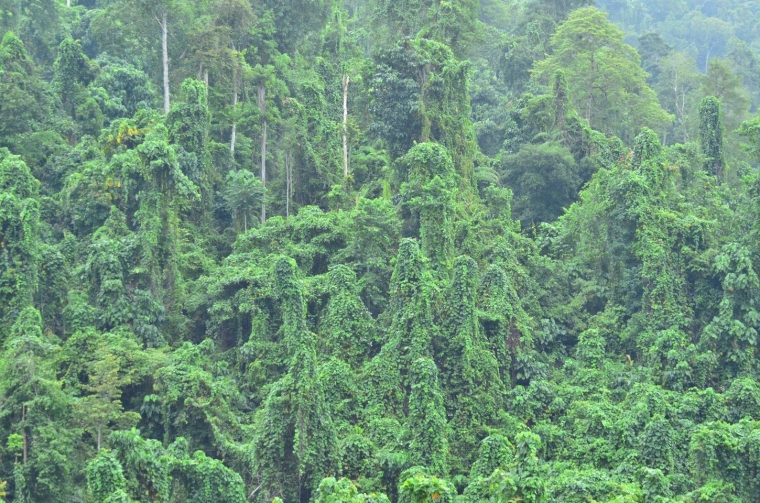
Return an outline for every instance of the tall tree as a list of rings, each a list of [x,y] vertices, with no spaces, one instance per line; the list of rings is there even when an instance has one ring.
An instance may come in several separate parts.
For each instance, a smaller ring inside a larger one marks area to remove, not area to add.
[[[122,180],[127,223],[134,231],[133,239],[137,239],[139,251],[135,258],[139,266],[134,279],[145,296],[143,307],[149,307],[155,302],[160,302],[162,316],[166,310],[171,314],[176,314],[181,305],[184,288],[183,276],[179,261],[180,251],[179,245],[181,233],[180,211],[200,196],[198,188],[182,170],[181,149],[169,143],[169,131],[163,124],[154,122],[156,114],[138,114],[137,121],[123,121],[113,126],[118,132],[115,137],[110,137],[112,152],[109,168]],[[164,338],[152,328],[147,334],[152,343],[162,344]]]
[[[632,139],[639,127],[648,126],[657,129],[667,126],[673,119],[657,104],[656,95],[646,83],[647,75],[640,66],[640,58],[637,52],[623,41],[624,33],[607,19],[607,14],[592,7],[574,10],[565,22],[558,28],[551,41],[552,55],[534,65],[533,75],[540,80],[548,81],[557,69],[564,69],[573,100],[590,126],[605,132],[614,133],[625,139]]]
[[[190,4],[179,0],[165,0],[155,1],[141,0],[137,2],[127,4],[128,8],[137,9],[137,18],[147,26],[151,24],[158,27],[161,51],[161,70],[163,94],[163,110],[165,115],[169,114],[171,107],[170,56],[169,44],[171,35],[175,33],[175,28],[180,29],[186,24],[187,17],[190,13]]]
[[[0,69],[4,77],[0,80],[0,93],[4,98],[0,103],[0,144],[7,146],[9,142],[15,135],[31,132],[39,128],[45,121],[50,112],[49,99],[45,92],[44,83],[37,77],[35,66],[28,54],[24,43],[12,32],[6,32],[0,44]]]
[[[387,331],[389,338],[382,348],[380,353],[367,363],[364,374],[368,389],[366,400],[369,406],[384,410],[397,415],[401,414],[411,385],[409,371],[414,361],[420,358],[432,356],[431,343],[438,329],[434,323],[432,309],[435,287],[417,243],[414,239],[403,239],[400,245],[391,281],[390,292],[390,303],[385,315],[389,325]]]
[[[245,86],[246,76],[250,71],[245,55],[251,45],[252,28],[258,19],[250,2],[238,0],[217,0],[211,8],[211,26],[200,26],[201,30],[213,31],[216,35],[212,37],[213,46],[203,47],[199,52],[201,69],[198,74],[207,82],[208,66],[213,67],[217,74],[217,89],[223,86],[232,93],[231,108],[226,115],[231,122],[230,151],[234,158],[238,132],[238,123],[242,116],[240,101],[246,98]]]
[[[374,123],[369,127],[384,140],[393,158],[400,157],[410,150],[416,142],[436,141],[447,149],[458,172],[466,177],[472,175],[476,145],[476,140],[470,119],[470,106],[467,91],[468,62],[457,60],[450,48],[435,40],[421,39],[401,43],[380,52],[377,57],[377,66],[371,82],[371,109]]]
[[[730,61],[723,59],[712,59],[702,80],[700,92],[703,96],[713,96],[721,102],[723,120],[728,131],[734,131],[747,117],[751,100],[749,94],[743,84],[741,79],[736,73]]]
[[[343,103],[342,139],[343,149],[343,177],[348,179],[349,171],[348,144],[348,94],[350,81],[350,77],[347,74],[342,77]]]
[[[724,129],[721,114],[721,106],[720,101],[716,98],[712,96],[704,98],[701,102],[699,108],[700,128],[700,144],[704,155],[706,159],[705,164],[705,169],[711,174],[717,177],[719,180],[723,178],[725,163],[723,140]]]
[[[658,92],[660,102],[666,110],[675,116],[673,127],[674,141],[688,142],[693,138],[694,134],[693,120],[701,77],[695,59],[685,52],[675,51],[660,59],[657,73],[659,77],[653,88]]]
[[[707,71],[712,58],[723,56],[734,31],[730,23],[715,16],[707,15],[699,10],[695,9],[682,16],[673,30],[688,43],[697,47],[697,61],[700,68],[703,72]]]
[[[188,179],[198,186],[202,203],[211,205],[211,181],[213,175],[210,171],[210,157],[208,148],[209,138],[210,116],[205,86],[197,80],[187,79],[182,84],[180,91],[179,100],[175,101],[166,120],[166,124],[169,131],[169,140],[177,151],[177,155],[181,170]]]
[[[281,305],[283,341],[291,357],[287,374],[271,387],[265,402],[257,414],[257,431],[254,441],[254,469],[262,489],[257,495],[257,501],[267,501],[276,496],[284,497],[289,501],[308,501],[322,479],[335,469],[337,450],[335,431],[325,400],[323,384],[317,375],[317,365],[313,334],[306,327],[304,297],[296,266],[292,259],[280,257],[274,265],[274,288]]]
[[[733,63],[737,73],[742,79],[744,85],[749,91],[752,97],[752,105],[757,106],[760,102],[760,59],[756,53],[744,41],[736,40],[733,44],[731,51],[727,54],[726,58]]]
[[[434,270],[441,273],[449,268],[453,257],[454,246],[453,237],[454,231],[452,222],[458,182],[458,178],[451,158],[445,147],[435,142],[425,142],[417,145],[398,161],[399,170],[398,177],[407,181],[402,186],[401,192],[406,200],[405,204],[418,221],[421,249],[424,255],[429,259]]]
[[[3,148],[0,152],[0,207],[0,254],[2,261],[0,267],[0,329],[10,327],[23,308],[32,305],[33,295],[37,287],[38,271],[38,261],[40,257],[40,220],[39,183],[32,175],[29,169],[21,159]]]
[[[260,138],[260,150],[259,169],[260,179],[263,187],[267,188],[267,165],[268,129],[269,123],[267,114],[270,113],[267,93],[268,87],[272,87],[272,82],[275,78],[275,68],[271,65],[256,65],[253,70],[255,74],[254,81],[255,89],[259,114]],[[262,200],[261,209],[261,223],[265,222],[267,217],[266,207],[266,203]]]
[[[355,367],[359,366],[370,352],[371,345],[375,338],[375,333],[374,321],[359,296],[356,274],[351,269],[344,265],[337,265],[332,268],[328,274],[330,296],[322,322],[322,333],[329,338],[328,345],[330,352]]]
[[[110,119],[124,119],[133,117],[138,110],[152,107],[154,99],[154,89],[147,73],[123,60],[107,56],[102,54],[97,60],[99,71],[90,87],[103,112]]]
[[[121,402],[122,388],[132,382],[132,375],[121,368],[122,363],[120,358],[101,346],[98,350],[100,359],[90,364],[88,370],[88,383],[81,387],[91,394],[81,399],[80,404],[85,413],[81,418],[85,429],[94,434],[97,452],[101,450],[104,441],[111,429],[128,429],[135,426],[140,418],[139,414],[133,411],[125,412]]]
[[[450,442],[458,471],[465,471],[470,457],[474,456],[478,439],[473,432],[495,423],[506,391],[500,378],[498,364],[487,343],[478,320],[476,302],[479,279],[477,265],[471,257],[461,256],[454,261],[452,280],[446,295],[444,312],[442,316],[442,337],[434,341],[436,356],[440,363],[443,386],[446,391],[446,409],[452,431]]]
[[[638,37],[639,48],[638,51],[641,55],[642,63],[642,67],[649,75],[649,83],[657,81],[659,74],[662,59],[666,57],[673,52],[673,47],[667,43],[659,33],[653,32],[642,35]]]
[[[64,494],[73,492],[73,476],[81,469],[75,465],[75,439],[80,432],[70,426],[70,416],[72,408],[72,397],[62,389],[61,382],[57,378],[52,360],[59,349],[54,338],[43,334],[40,313],[32,307],[25,307],[18,315],[10,330],[0,357],[0,398],[4,403],[0,416],[0,428],[10,434],[21,437],[21,463],[16,469],[14,493],[23,501],[41,501],[62,502],[66,499]]]
[[[39,63],[48,65],[52,63],[55,57],[55,48],[57,44],[64,36],[66,25],[63,19],[60,2],[53,0],[5,0],[0,3],[0,37],[12,32],[17,34],[28,48],[34,59]]]
[[[83,52],[80,42],[67,37],[58,47],[58,53],[54,65],[54,76],[52,84],[54,88],[60,96],[63,106],[70,115],[74,116],[77,108],[87,97],[83,90],[94,78],[96,73],[91,62]]]

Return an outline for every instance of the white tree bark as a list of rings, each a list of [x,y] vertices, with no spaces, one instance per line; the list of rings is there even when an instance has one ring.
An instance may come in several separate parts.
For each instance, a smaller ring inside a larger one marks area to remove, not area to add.
[[[344,75],[342,80],[343,94],[343,131],[342,135],[343,151],[343,175],[345,180],[348,176],[349,172],[349,158],[348,153],[347,130],[347,125],[348,111],[347,104],[348,90],[350,79],[348,75]]]
[[[238,100],[238,73],[236,68],[234,72],[233,79],[233,116],[231,132],[230,151],[233,157],[234,157],[236,141],[236,119]]]
[[[170,110],[170,92],[169,69],[168,44],[168,14],[165,8],[161,13],[161,18],[155,17],[161,29],[162,53],[163,75],[164,99],[164,113],[168,114]]]
[[[286,182],[286,218],[289,218],[290,208],[290,203],[292,195],[292,153],[288,150],[285,155]]]

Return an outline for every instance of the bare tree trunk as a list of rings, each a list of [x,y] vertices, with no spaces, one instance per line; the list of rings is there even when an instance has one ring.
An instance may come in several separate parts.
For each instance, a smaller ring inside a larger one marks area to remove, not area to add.
[[[262,130],[261,137],[261,149],[260,174],[263,188],[266,188],[266,160],[267,138],[266,104],[266,88],[264,84],[260,84],[258,87],[258,103],[261,115]],[[266,204],[262,200],[261,219],[262,224],[266,221]]]
[[[236,139],[236,117],[238,101],[238,78],[237,67],[234,72],[233,81],[233,116],[231,134],[230,147],[230,151],[234,159]]]
[[[266,168],[266,160],[267,138],[267,122],[264,120],[262,133],[261,138],[261,174],[262,186],[266,189],[266,181],[267,177]],[[263,224],[266,220],[266,206],[265,202],[262,202],[261,220]]]
[[[292,153],[288,150],[285,155],[286,184],[286,218],[290,217],[289,216],[290,210],[290,204],[292,193]]]
[[[674,88],[673,88],[675,99],[675,108],[678,114],[680,120],[680,109],[678,101],[679,97],[679,77],[678,72],[676,69],[675,75]]]
[[[596,67],[594,54],[592,51],[591,58],[591,66],[590,71],[593,79],[589,87],[588,91],[589,93],[587,98],[586,109],[586,117],[589,128],[591,125],[591,114],[593,99],[593,94],[594,90],[593,83],[596,77]]]
[[[25,403],[22,407],[22,422],[24,426],[22,430],[23,446],[23,464],[26,465],[28,458],[28,443],[26,431],[25,417],[26,415],[26,407]]]
[[[164,110],[165,114],[168,114],[170,110],[170,92],[169,69],[168,44],[168,26],[167,11],[164,9],[161,14],[161,19],[156,18],[161,28],[162,53],[163,75],[164,97]]]
[[[347,133],[347,125],[348,111],[347,104],[348,90],[350,79],[348,75],[344,75],[342,80],[343,92],[343,132],[342,136],[343,148],[343,175],[345,180],[348,176],[349,172],[349,163]]]
[[[101,449],[101,433],[102,427],[100,426],[98,427],[97,438],[97,451],[98,453]]]
[[[66,6],[67,8],[71,7],[71,0],[66,0]]]
[[[205,86],[206,95],[208,98],[209,80],[209,75],[208,68],[204,68],[204,72],[203,79]]]

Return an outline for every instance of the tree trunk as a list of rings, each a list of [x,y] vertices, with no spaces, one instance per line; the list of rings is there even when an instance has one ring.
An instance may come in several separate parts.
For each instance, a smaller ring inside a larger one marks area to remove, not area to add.
[[[679,105],[679,77],[677,69],[674,78],[674,86],[673,88],[675,100],[675,108],[679,117],[679,122],[681,117],[681,111]]]
[[[592,51],[591,58],[591,68],[590,68],[592,79],[590,87],[589,85],[588,94],[586,108],[586,117],[589,127],[591,127],[591,113],[593,101],[593,94],[594,90],[593,87],[593,83],[596,78],[596,72],[595,57]]]
[[[101,448],[101,440],[102,434],[101,436],[102,427],[100,426],[98,426],[97,437],[97,452],[100,452]]]
[[[168,28],[167,11],[163,9],[161,16],[162,16],[159,22],[161,29],[162,53],[163,75],[164,97],[164,110],[165,114],[168,114],[170,110],[170,92],[169,69],[168,44]]]
[[[292,193],[292,154],[289,150],[285,155],[286,184],[286,218],[290,217],[289,216],[290,210],[290,204]]]
[[[26,415],[26,407],[25,403],[22,407],[22,419],[23,427],[22,431],[23,445],[23,464],[26,465],[28,458],[28,443],[26,431],[25,417]]]
[[[554,82],[555,92],[555,100],[556,108],[555,125],[565,139],[566,115],[565,107],[567,102],[566,88],[564,86],[564,81],[558,78]]]
[[[233,79],[233,116],[231,134],[230,147],[230,151],[234,159],[236,139],[236,117],[238,101],[238,78],[237,69],[235,69]]]
[[[262,132],[261,135],[261,149],[260,170],[260,174],[263,188],[266,188],[266,160],[267,138],[266,104],[266,88],[264,84],[260,84],[258,87],[258,103],[261,115]],[[262,225],[266,220],[266,204],[262,200],[261,219]]]
[[[262,186],[266,189],[266,181],[267,177],[266,168],[266,160],[267,138],[267,122],[264,120],[261,138],[261,174]],[[263,224],[266,220],[266,204],[262,201],[261,221]]]
[[[348,90],[350,79],[348,75],[344,75],[342,80],[343,92],[343,132],[342,136],[343,148],[343,173],[344,179],[348,178],[349,170],[349,163],[347,135],[347,125],[348,111],[347,104]]]

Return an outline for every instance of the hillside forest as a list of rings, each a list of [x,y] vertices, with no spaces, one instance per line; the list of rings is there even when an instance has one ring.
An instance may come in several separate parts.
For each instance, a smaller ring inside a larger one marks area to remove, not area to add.
[[[0,0],[0,501],[15,503],[757,503],[760,493],[760,1],[746,0]]]

